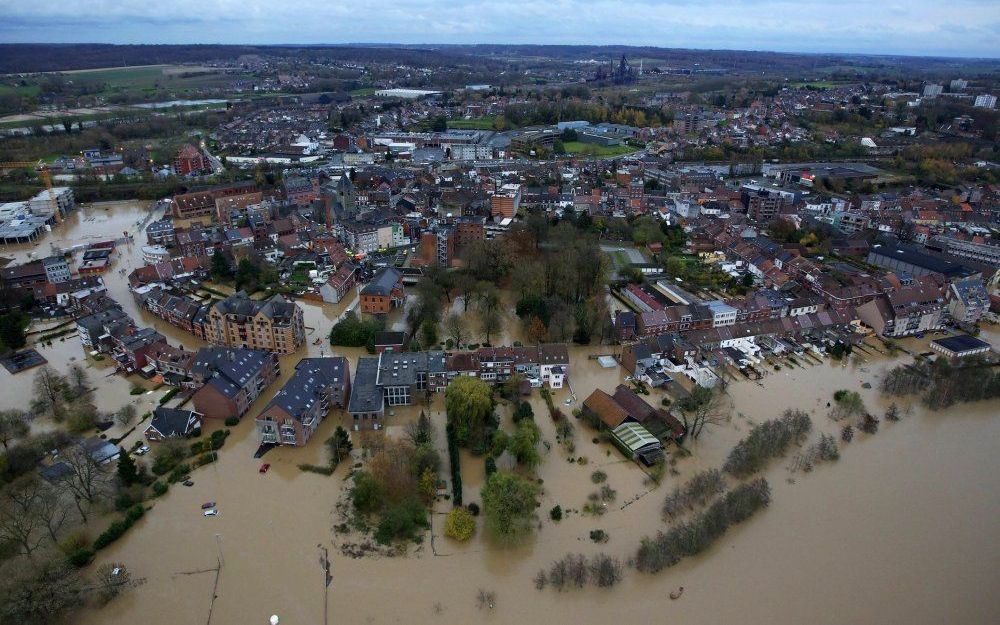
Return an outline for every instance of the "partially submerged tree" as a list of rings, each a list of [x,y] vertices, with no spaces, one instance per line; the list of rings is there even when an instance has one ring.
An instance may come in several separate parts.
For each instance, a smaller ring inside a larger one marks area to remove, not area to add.
[[[510,539],[530,530],[534,512],[539,504],[537,500],[541,488],[534,482],[512,473],[500,471],[490,475],[482,489],[482,497],[487,526],[497,538]]]
[[[693,439],[697,439],[707,425],[722,425],[730,420],[729,406],[727,401],[720,391],[714,388],[696,385],[689,396],[679,401],[677,405],[680,409],[685,429]]]
[[[29,430],[29,422],[28,415],[21,410],[13,409],[0,410],[0,442],[3,446],[5,451],[9,450],[9,445],[13,439],[25,436]]]

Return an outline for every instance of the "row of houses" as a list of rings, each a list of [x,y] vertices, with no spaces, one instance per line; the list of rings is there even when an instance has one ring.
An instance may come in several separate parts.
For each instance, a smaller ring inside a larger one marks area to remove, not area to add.
[[[363,357],[359,359],[348,410],[354,422],[354,429],[377,429],[382,427],[386,406],[411,405],[421,397],[421,393],[441,392],[455,378],[461,376],[477,377],[492,384],[508,381],[515,376],[519,376],[530,385],[539,386],[546,384],[553,388],[562,388],[569,376],[569,359],[567,347],[563,344],[545,344],[536,346],[512,347],[486,347],[468,352],[425,351],[405,353],[385,351],[374,357]]]

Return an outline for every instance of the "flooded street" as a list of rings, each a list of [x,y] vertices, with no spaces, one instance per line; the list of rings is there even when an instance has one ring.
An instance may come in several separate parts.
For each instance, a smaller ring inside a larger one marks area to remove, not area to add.
[[[431,535],[403,556],[355,559],[342,555],[331,528],[338,520],[333,506],[345,487],[346,462],[330,477],[299,471],[297,464],[326,462],[324,440],[348,418],[335,410],[305,448],[269,451],[270,473],[259,474],[253,419],[305,355],[346,354],[354,371],[361,350],[332,350],[325,336],[354,297],[334,306],[305,302],[306,348],[281,360],[282,378],[266,390],[226,442],[217,462],[192,471],[193,487],[174,485],[126,535],[98,554],[92,568],[109,561],[123,561],[144,584],[103,607],[74,615],[73,623],[168,625],[180,623],[263,624],[274,613],[287,625],[330,623],[538,623],[573,625],[586,622],[783,623],[993,623],[1000,620],[1000,495],[1000,402],[968,404],[931,414],[915,403],[911,415],[842,446],[841,459],[806,473],[790,471],[791,456],[773,462],[765,473],[773,492],[771,506],[724,536],[705,553],[654,576],[627,569],[624,581],[611,590],[536,591],[533,574],[568,552],[607,553],[627,561],[643,537],[665,527],[659,512],[667,492],[701,469],[720,466],[729,449],[755,424],[795,406],[812,414],[815,431],[838,432],[840,425],[827,418],[827,403],[837,389],[858,390],[872,413],[881,416],[887,404],[865,382],[877,387],[880,375],[896,362],[877,356],[859,365],[819,364],[773,371],[760,382],[738,381],[728,388],[734,407],[732,423],[708,429],[658,488],[649,484],[646,475],[608,444],[591,442],[597,434],[576,420],[575,463],[556,442],[555,425],[537,392],[530,400],[548,448],[537,471],[545,488],[538,511],[540,530],[519,547],[496,547],[484,535],[481,517],[476,537],[461,545],[441,535],[447,501],[437,502]],[[83,209],[39,245],[47,252],[50,238],[62,246],[119,235],[145,217],[145,204]],[[622,368],[603,369],[587,355],[617,353],[618,347],[571,347],[570,388],[556,392],[553,399],[567,415],[597,387],[611,392],[626,373]],[[136,309],[122,275],[141,263],[141,234],[105,276],[110,293],[140,324],[155,327],[173,344],[197,349],[198,339]],[[108,412],[134,400],[141,415],[167,390],[130,397],[131,380],[106,376],[105,363],[87,361],[98,407]],[[446,476],[443,395],[436,395],[429,406],[395,407],[387,433],[394,437],[424,409],[431,417]],[[618,496],[602,517],[578,513],[595,487],[589,477],[599,467]],[[0,407],[26,406],[32,373],[13,376],[0,369]],[[85,357],[76,336],[39,349],[59,371]],[[462,452],[465,502],[479,502],[484,460]],[[497,606],[488,616],[475,607],[479,588],[496,592]],[[334,582],[325,590],[320,556],[328,548]],[[609,543],[596,546],[587,535],[595,528],[610,534]],[[220,516],[203,518],[200,504],[216,501]],[[549,520],[548,510],[558,504],[568,513],[559,524]],[[504,334],[515,339],[522,330],[511,313]],[[683,585],[683,598],[671,602],[668,593]],[[663,393],[654,389],[647,401],[658,406]],[[2,251],[23,261],[27,250]],[[141,435],[141,427],[123,442],[127,446]],[[499,410],[509,422],[509,406]]]

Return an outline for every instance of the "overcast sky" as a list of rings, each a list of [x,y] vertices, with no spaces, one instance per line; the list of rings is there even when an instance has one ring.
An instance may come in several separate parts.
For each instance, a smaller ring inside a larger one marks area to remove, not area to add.
[[[0,0],[0,42],[206,43],[295,44],[368,42],[373,43],[500,43],[653,45],[667,47],[998,57],[1000,53],[1000,0],[435,0],[73,0]]]

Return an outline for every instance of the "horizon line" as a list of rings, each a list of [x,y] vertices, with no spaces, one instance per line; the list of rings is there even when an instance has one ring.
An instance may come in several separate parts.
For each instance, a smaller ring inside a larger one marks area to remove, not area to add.
[[[157,47],[161,46],[278,47],[311,48],[320,47],[434,47],[438,46],[453,47],[497,46],[519,47],[523,46],[577,48],[621,48],[705,52],[743,52],[811,56],[854,56],[891,58],[895,57],[921,59],[955,59],[979,61],[1000,61],[1000,56],[981,56],[953,54],[919,54],[909,53],[852,51],[848,52],[824,51],[797,51],[756,48],[721,48],[711,47],[701,48],[613,43],[596,44],[592,43],[520,43],[498,42],[454,43],[432,42],[414,43],[392,42],[338,42],[324,43],[320,42],[300,43],[220,43],[216,42],[180,43],[112,42],[91,41],[59,42],[45,41],[23,42],[0,42],[0,46],[29,46],[33,45],[52,46],[90,45],[107,46],[134,46]]]

